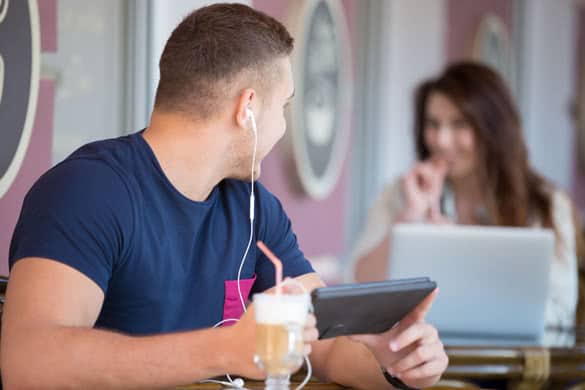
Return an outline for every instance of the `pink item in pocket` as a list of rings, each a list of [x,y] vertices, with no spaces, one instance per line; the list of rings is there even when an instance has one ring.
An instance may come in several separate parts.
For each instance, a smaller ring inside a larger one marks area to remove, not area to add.
[[[223,320],[232,319],[239,319],[243,313],[243,309],[241,303],[238,291],[238,284],[237,280],[225,280],[225,296],[224,307]],[[248,300],[249,295],[256,278],[256,274],[254,274],[253,278],[247,279],[240,279],[240,288],[244,302]],[[224,325],[233,325],[234,322],[225,322]]]

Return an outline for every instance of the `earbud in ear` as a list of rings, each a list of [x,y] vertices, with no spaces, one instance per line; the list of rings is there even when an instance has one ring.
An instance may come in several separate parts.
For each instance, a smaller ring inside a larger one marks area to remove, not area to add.
[[[255,133],[257,132],[256,127],[255,119],[253,111],[248,107],[246,109],[246,115],[248,119],[251,123],[253,132]]]

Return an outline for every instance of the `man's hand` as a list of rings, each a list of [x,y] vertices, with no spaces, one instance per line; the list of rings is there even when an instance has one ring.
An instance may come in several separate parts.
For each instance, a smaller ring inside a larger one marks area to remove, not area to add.
[[[448,359],[443,346],[434,327],[424,322],[424,318],[437,294],[437,288],[395,327],[380,335],[366,335],[352,336],[353,340],[363,343],[370,349],[380,364],[384,368],[392,375],[400,379],[407,385],[418,388],[431,386],[437,382],[448,365]]]
[[[254,362],[254,356],[256,349],[256,332],[255,334],[256,324],[254,314],[254,306],[253,304],[248,307],[247,311],[241,318],[239,322],[232,326],[232,333],[231,338],[233,341],[233,352],[229,366],[234,367],[233,373],[249,378],[256,379],[265,379],[266,375],[262,370],[258,368]],[[304,354],[311,354],[311,343],[317,340],[318,336],[318,331],[316,327],[316,320],[314,314],[308,314],[307,321],[305,325],[303,336],[304,346]]]

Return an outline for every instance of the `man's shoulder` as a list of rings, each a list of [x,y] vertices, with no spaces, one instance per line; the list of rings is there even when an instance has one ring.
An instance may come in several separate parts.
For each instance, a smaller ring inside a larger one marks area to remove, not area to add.
[[[135,148],[132,141],[132,135],[118,138],[96,141],[82,146],[65,159],[50,170],[44,175],[56,179],[65,178],[70,186],[80,182],[91,187],[97,187],[107,189],[113,187],[127,186],[131,176],[130,172],[135,164]]]
[[[102,212],[106,210],[120,210],[122,206],[131,204],[128,188],[116,173],[112,169],[102,162],[94,160],[66,160],[45,173],[32,187],[25,198],[23,209],[40,215],[80,213],[84,215]]]
[[[27,195],[28,204],[41,205],[48,207],[66,206],[73,207],[81,202],[89,207],[101,204],[117,204],[122,207],[131,198],[132,177],[124,171],[123,163],[120,159],[116,159],[114,155],[121,152],[118,144],[114,147],[110,144],[113,140],[97,142],[83,146],[67,158],[43,174],[32,187]]]
[[[39,179],[33,188],[50,188],[65,192],[73,190],[107,192],[113,189],[118,190],[125,186],[122,176],[114,167],[106,161],[100,159],[82,158],[72,158],[70,157],[49,170]]]
[[[101,140],[89,143],[82,146],[75,151],[62,162],[64,163],[78,161],[99,161],[111,167],[120,166],[129,166],[135,159],[136,149],[136,141],[135,143],[136,134],[110,139]]]

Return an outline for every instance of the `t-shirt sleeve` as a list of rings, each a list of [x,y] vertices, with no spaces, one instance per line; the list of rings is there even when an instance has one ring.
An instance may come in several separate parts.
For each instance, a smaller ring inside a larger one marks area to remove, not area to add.
[[[118,173],[103,162],[96,160],[75,159],[66,161],[53,168],[40,178],[31,189],[25,198],[20,216],[14,231],[9,252],[9,263],[11,268],[18,260],[29,257],[37,257],[51,259],[67,265],[79,271],[95,282],[105,293],[113,270],[125,255],[133,230],[132,204],[128,190]]]
[[[257,239],[263,241],[266,245],[283,263],[283,277],[294,277],[313,272],[313,268],[300,249],[298,243],[297,238],[293,231],[291,222],[278,199],[258,182],[256,195],[257,199],[257,219],[258,225]],[[263,291],[275,285],[274,270],[273,264],[259,249],[255,247],[257,256],[256,271],[257,279],[254,285],[253,292]]]

